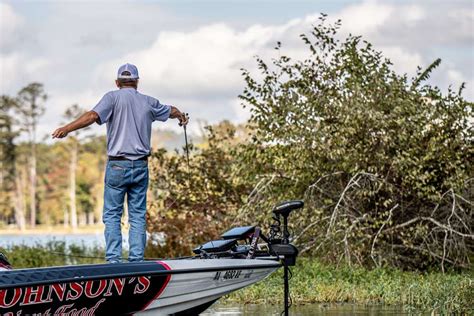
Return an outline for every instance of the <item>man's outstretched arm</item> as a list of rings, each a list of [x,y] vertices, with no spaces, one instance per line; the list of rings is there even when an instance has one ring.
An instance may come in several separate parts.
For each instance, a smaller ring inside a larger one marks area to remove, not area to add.
[[[62,138],[67,136],[67,134],[71,132],[88,126],[94,123],[94,122],[98,121],[99,117],[97,113],[93,111],[88,111],[82,115],[77,119],[66,125],[55,130],[52,134],[52,138]]]

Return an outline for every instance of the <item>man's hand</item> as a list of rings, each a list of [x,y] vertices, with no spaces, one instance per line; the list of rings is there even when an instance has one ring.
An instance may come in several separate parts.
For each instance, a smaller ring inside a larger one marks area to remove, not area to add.
[[[189,116],[185,113],[181,112],[179,109],[174,106],[171,106],[170,118],[175,118],[179,120],[179,125],[181,126],[185,126],[188,124],[189,120]]]
[[[63,138],[67,136],[69,131],[64,127],[61,127],[57,129],[52,133],[52,138]]]
[[[181,111],[179,118],[178,116],[179,121],[179,125],[181,126],[185,126],[187,125],[189,121],[189,117],[187,113],[182,113]]]

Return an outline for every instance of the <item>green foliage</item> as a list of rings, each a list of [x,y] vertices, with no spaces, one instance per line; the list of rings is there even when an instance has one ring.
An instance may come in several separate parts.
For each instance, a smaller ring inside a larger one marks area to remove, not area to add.
[[[21,89],[18,93],[17,99],[19,104],[18,111],[20,115],[20,121],[24,129],[28,134],[30,141],[35,141],[35,133],[39,118],[43,115],[45,111],[45,107],[43,103],[47,100],[47,94],[45,93],[43,84],[35,82],[33,82]]]
[[[38,143],[36,149],[38,157],[37,162],[38,184],[37,194],[38,200],[38,223],[48,225],[63,225],[65,212],[69,210],[69,205],[68,193],[70,165],[69,166],[70,150],[69,143],[60,141],[52,144]],[[79,152],[77,166],[77,182],[76,187],[78,216],[83,217],[91,212],[96,222],[100,220],[103,202],[103,175],[105,167],[106,155],[105,136],[86,138],[77,143]],[[16,158],[15,156],[16,171],[20,180],[18,184],[22,186],[23,200],[28,201],[27,191],[28,187],[26,182],[27,176],[29,144],[25,143],[17,143],[15,147]],[[8,206],[13,208],[11,201]],[[9,221],[14,222],[14,217]]]
[[[291,280],[291,296],[294,304],[322,303],[338,303],[402,305],[406,311],[418,312],[423,311],[433,311],[439,314],[460,314],[472,312],[474,287],[474,279],[472,273],[453,274],[451,273],[443,274],[439,272],[404,272],[400,270],[387,268],[379,268],[371,270],[346,266],[337,267],[325,264],[313,259],[301,259],[293,270],[293,276]],[[231,294],[226,301],[251,304],[280,304],[283,296],[282,277],[282,270],[272,275],[264,281]]]
[[[260,222],[265,214],[257,210],[268,209],[277,201],[290,198],[305,198],[306,209],[292,217],[299,246],[306,252],[317,254],[333,262],[345,261],[351,263],[382,265],[386,264],[422,268],[433,265],[467,267],[473,248],[473,218],[472,199],[473,153],[472,104],[463,99],[460,92],[449,90],[445,95],[436,87],[421,84],[439,64],[439,59],[411,80],[393,70],[391,62],[360,37],[350,35],[341,42],[336,35],[341,22],[329,26],[324,15],[308,35],[300,35],[311,53],[306,60],[295,60],[282,54],[269,65],[257,58],[260,79],[256,79],[247,71],[242,71],[247,84],[241,97],[251,109],[252,142],[246,145],[242,161],[245,166],[243,176],[258,187],[258,197],[249,200],[246,222]],[[280,43],[275,49],[282,51]]]
[[[7,220],[13,216],[12,197],[11,193],[15,187],[15,148],[14,139],[18,136],[18,132],[14,130],[15,120],[12,114],[15,109],[18,105],[16,99],[3,95],[0,99],[0,159],[1,163],[0,174],[0,220],[9,221]]]
[[[208,140],[206,146],[190,156],[190,168],[188,169],[184,155],[170,155],[163,150],[159,150],[153,154],[150,166],[151,181],[150,186],[152,201],[148,209],[148,230],[157,233],[150,241],[147,251],[147,255],[156,257],[189,255],[194,247],[204,242],[217,237],[232,221],[235,214],[243,202],[243,195],[251,188],[246,184],[238,180],[239,171],[235,163],[235,152],[229,144],[236,141],[236,128],[225,122],[218,126],[208,128]],[[164,234],[165,242],[160,241]]]
[[[253,224],[267,225],[271,209],[276,202],[287,199],[304,198],[307,207],[291,216],[296,243],[303,254],[315,255],[330,262],[376,266],[385,265],[421,269],[437,266],[444,270],[447,266],[468,267],[473,248],[472,179],[472,104],[462,98],[460,91],[442,94],[438,88],[421,84],[439,64],[439,59],[411,80],[393,71],[391,62],[358,36],[350,36],[341,42],[336,35],[341,22],[329,26],[323,15],[309,35],[301,35],[310,52],[308,59],[296,61],[282,54],[281,42],[276,48],[281,55],[269,65],[257,58],[260,73],[258,80],[244,70],[246,86],[241,97],[252,112],[248,127],[251,137],[237,142],[217,128],[210,130],[208,145],[193,151],[190,171],[186,166],[184,158],[161,151],[155,154],[152,175],[152,204],[149,221],[150,232],[164,233],[165,238],[152,240],[148,251],[158,256],[188,255],[190,248],[215,237],[230,225]]]
[[[8,246],[5,248],[0,248],[0,252],[6,254],[14,269],[44,267],[70,265],[98,263],[104,262],[104,250],[99,247],[90,247],[83,245],[72,244],[67,246],[64,241],[50,241],[45,244],[37,244],[33,246],[19,245]]]

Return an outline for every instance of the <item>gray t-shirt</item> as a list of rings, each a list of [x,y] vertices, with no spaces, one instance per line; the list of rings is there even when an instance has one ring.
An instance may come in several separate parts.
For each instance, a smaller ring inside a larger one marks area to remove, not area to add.
[[[149,155],[150,151],[151,126],[153,121],[165,121],[169,118],[171,106],[162,104],[155,98],[141,94],[136,89],[127,87],[119,90],[108,92],[92,110],[98,114],[99,118],[98,124],[102,124],[107,123],[107,154],[110,156],[118,156],[133,160]]]

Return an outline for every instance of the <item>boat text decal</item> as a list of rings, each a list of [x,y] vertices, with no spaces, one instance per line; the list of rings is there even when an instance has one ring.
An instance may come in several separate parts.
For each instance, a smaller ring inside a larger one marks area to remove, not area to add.
[[[120,313],[138,311],[147,302],[164,289],[166,277],[160,276],[151,277],[147,276],[139,276],[137,277],[79,281],[68,283],[62,283],[5,289],[0,290],[0,314],[9,316],[26,315],[56,315],[79,316],[95,315],[116,311]]]

